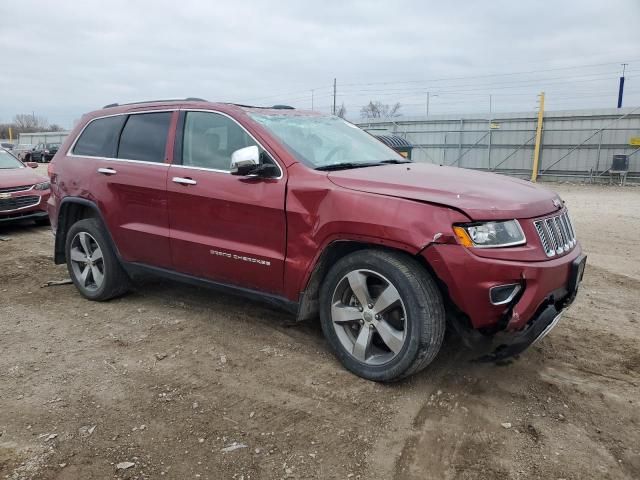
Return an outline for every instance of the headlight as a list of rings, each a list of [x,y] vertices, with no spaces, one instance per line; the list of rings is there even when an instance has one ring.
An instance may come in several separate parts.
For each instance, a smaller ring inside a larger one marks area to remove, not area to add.
[[[474,223],[454,226],[454,231],[461,244],[468,247],[485,248],[491,248],[512,246],[519,245],[526,243],[526,239],[522,228],[517,220],[510,220],[508,221],[492,222]]]
[[[50,182],[41,182],[43,183],[36,184],[34,187],[35,190],[48,190],[50,187]]]

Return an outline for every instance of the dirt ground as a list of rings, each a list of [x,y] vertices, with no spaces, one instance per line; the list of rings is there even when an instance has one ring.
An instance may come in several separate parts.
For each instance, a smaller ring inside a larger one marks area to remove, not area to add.
[[[67,278],[65,267],[52,265],[52,237],[48,229],[25,225],[0,227],[0,258],[0,478],[17,479],[161,478],[184,479],[481,479],[640,479],[640,317],[640,189],[553,184],[567,202],[589,262],[579,297],[551,334],[509,365],[475,364],[455,339],[449,339],[437,360],[427,370],[400,384],[382,385],[362,380],[345,371],[330,353],[317,324],[292,324],[292,317],[264,305],[193,287],[157,281],[144,282],[135,292],[109,303],[93,303],[82,299],[71,285],[40,288],[45,281]]]

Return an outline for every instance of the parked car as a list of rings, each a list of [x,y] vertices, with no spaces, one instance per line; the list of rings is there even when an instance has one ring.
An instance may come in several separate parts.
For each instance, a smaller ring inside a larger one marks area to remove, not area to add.
[[[396,380],[425,368],[437,355],[447,328],[456,331],[467,343],[497,359],[517,354],[547,334],[576,296],[586,262],[564,203],[553,191],[515,178],[457,168],[411,162],[357,127],[337,117],[285,108],[261,108],[191,100],[112,105],[84,116],[48,167],[53,188],[48,207],[55,238],[55,263],[65,263],[77,289],[87,299],[105,301],[128,291],[130,278],[149,273],[260,298],[293,312],[300,321],[318,316],[327,341],[344,367],[365,378],[378,381]]]
[[[33,149],[30,154],[31,161],[43,163],[49,162],[57,152],[60,146],[60,143],[38,143]]]
[[[19,158],[22,162],[27,162],[31,161],[31,153],[36,146],[32,144],[18,144],[12,149],[12,153]]]
[[[49,180],[30,169],[38,167],[36,163],[25,164],[5,149],[0,149],[0,224],[9,221],[32,219],[38,224],[47,224],[49,220],[46,207],[50,192]]]
[[[14,144],[12,143],[6,142],[2,142],[1,144],[0,142],[0,147],[7,150],[11,150],[14,148]]]

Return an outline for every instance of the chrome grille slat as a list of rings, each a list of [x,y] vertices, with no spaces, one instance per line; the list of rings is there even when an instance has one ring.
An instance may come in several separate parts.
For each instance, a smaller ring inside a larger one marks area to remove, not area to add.
[[[554,217],[554,223],[556,227],[556,230],[558,234],[558,237],[560,241],[560,245],[563,249],[564,251],[568,251],[569,249],[569,244],[568,239],[565,234],[560,221],[560,217],[558,216],[559,217]]]
[[[546,228],[548,234],[551,240],[551,245],[555,253],[558,254],[562,253],[562,249],[561,249],[555,228],[554,223],[552,218],[547,218],[549,219],[545,219],[544,224]]]
[[[562,228],[569,248],[573,248],[573,238],[571,234],[570,233],[568,226],[566,222],[566,216],[564,213],[559,217],[560,223]]]
[[[546,255],[552,257],[567,252],[573,248],[577,243],[575,234],[568,212],[565,210],[559,214],[534,221],[534,226],[537,232]]]
[[[0,188],[0,193],[8,193],[26,191],[32,189],[34,185],[24,185],[22,186],[8,187],[4,188]]]
[[[40,196],[19,196],[17,197],[13,197],[9,199],[0,199],[0,212],[4,212],[9,211],[25,208],[38,204],[40,200]]]
[[[539,236],[545,252],[547,256],[551,256],[555,255],[555,251],[550,247],[550,243],[544,226],[542,221],[535,221],[534,225]]]

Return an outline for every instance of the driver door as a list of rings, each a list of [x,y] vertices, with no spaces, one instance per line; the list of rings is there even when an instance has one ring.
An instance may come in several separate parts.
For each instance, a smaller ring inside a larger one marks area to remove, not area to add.
[[[278,178],[241,177],[230,174],[231,156],[234,151],[254,144],[264,151],[254,138],[232,118],[220,113],[197,111],[182,112],[178,127],[174,160],[169,170],[167,181],[171,252],[173,269],[182,273],[218,282],[275,294],[282,294],[286,235],[285,214],[285,196],[286,176],[282,167]]]

